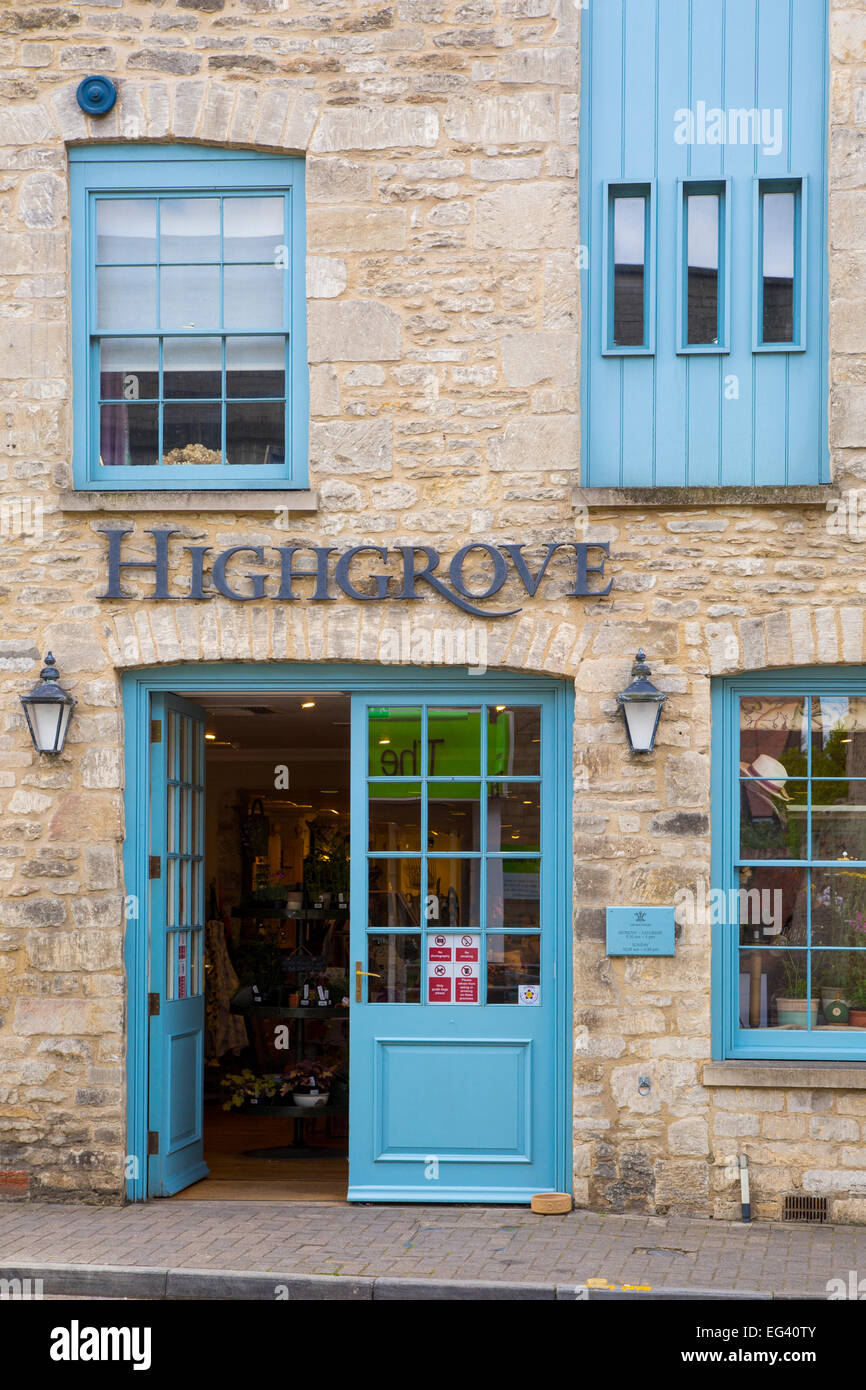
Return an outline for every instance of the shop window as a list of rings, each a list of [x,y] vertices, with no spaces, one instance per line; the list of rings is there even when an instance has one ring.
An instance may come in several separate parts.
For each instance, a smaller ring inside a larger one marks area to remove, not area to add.
[[[305,486],[306,482],[307,401],[304,280],[304,191],[303,160],[181,146],[110,147],[70,150],[73,229],[73,321],[75,336],[75,480],[80,488],[167,489]]]
[[[714,717],[724,810],[716,832],[714,890],[702,904],[712,923],[717,971],[716,1030],[718,1056],[866,1059],[866,681],[834,680],[828,674],[814,680],[730,680],[719,689]],[[731,730],[728,748],[719,748],[725,726]]]
[[[588,487],[784,486],[822,483],[828,479],[828,295],[827,252],[828,0],[797,0],[797,4],[737,0],[735,18],[729,0],[607,0],[582,7],[580,300],[583,326],[581,483]]]

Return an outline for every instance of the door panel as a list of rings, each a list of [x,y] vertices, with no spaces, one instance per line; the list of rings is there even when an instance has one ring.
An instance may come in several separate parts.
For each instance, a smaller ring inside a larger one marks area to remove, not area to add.
[[[153,695],[152,720],[160,739],[151,743],[150,848],[152,875],[158,864],[159,875],[150,879],[150,993],[159,997],[159,1013],[149,1019],[149,1130],[158,1134],[158,1152],[148,1158],[148,1196],[169,1196],[208,1174],[203,1157],[203,1040],[204,1018],[203,970],[205,797],[204,780],[204,710],[169,694]]]
[[[350,1200],[490,1201],[520,1202],[565,1181],[556,1141],[564,1099],[557,1081],[557,1019],[556,950],[564,899],[557,891],[557,839],[562,779],[555,775],[555,699],[548,693],[500,702],[429,694],[429,698],[353,695],[351,962]]]

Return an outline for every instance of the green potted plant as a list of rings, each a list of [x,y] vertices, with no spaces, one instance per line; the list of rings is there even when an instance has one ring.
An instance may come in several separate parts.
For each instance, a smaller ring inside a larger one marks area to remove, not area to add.
[[[778,1026],[802,1029],[816,1026],[819,1004],[819,998],[807,998],[807,978],[805,953],[796,955],[786,953],[781,960],[784,977],[784,989],[775,999]]]
[[[857,981],[853,988],[849,989],[847,1001],[849,1006],[848,1019],[849,1026],[857,1028],[866,1028],[866,978]]]
[[[228,1095],[222,1106],[223,1110],[242,1109],[251,1109],[267,1103],[272,1098],[276,1096],[279,1084],[279,1078],[274,1076],[259,1076],[245,1068],[240,1072],[227,1074],[221,1080],[220,1085],[228,1090]]]

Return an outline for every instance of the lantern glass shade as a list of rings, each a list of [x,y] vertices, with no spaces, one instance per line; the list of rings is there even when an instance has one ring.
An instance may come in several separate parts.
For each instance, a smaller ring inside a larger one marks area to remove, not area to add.
[[[20,697],[33,744],[38,753],[60,753],[63,749],[70,719],[75,700],[57,683],[58,675],[53,658],[49,652],[42,672],[40,681],[28,695]]]
[[[630,747],[633,753],[648,753],[652,751],[663,705],[667,698],[666,693],[659,691],[649,679],[650,671],[644,652],[638,651],[632,673],[634,679],[626,690],[617,695],[617,700],[622,710]]]
[[[660,701],[629,701],[622,704],[624,719],[631,749],[635,752],[652,752],[656,732],[660,718],[662,705]]]

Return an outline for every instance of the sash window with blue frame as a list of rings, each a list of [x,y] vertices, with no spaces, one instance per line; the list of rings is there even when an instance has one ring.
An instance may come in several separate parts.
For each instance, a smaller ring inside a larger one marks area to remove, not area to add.
[[[825,672],[767,678],[745,677],[722,682],[716,693],[716,758],[714,798],[714,890],[708,901],[714,940],[715,1055],[732,1057],[866,1060],[866,678]]]
[[[180,146],[113,146],[70,150],[73,230],[73,322],[75,337],[75,477],[78,488],[169,489],[306,486],[307,412],[304,275],[304,172],[302,159]]]

